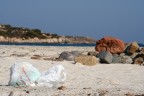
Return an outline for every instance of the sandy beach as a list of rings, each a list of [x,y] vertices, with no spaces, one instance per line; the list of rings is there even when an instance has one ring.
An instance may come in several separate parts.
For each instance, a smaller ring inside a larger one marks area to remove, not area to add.
[[[56,61],[45,59],[44,61],[44,58],[57,58],[60,54],[61,52],[66,51],[79,51],[85,54],[90,51],[95,51],[94,47],[53,47],[24,46],[0,46],[0,78],[0,96],[135,96],[140,96],[144,95],[144,66],[135,65],[131,64],[97,64],[93,66],[86,66],[79,63],[74,64],[74,61]],[[55,65],[59,64],[63,65],[66,71],[67,75],[66,81],[61,85],[59,86],[65,86],[64,90],[55,89],[46,87],[26,87],[16,88],[11,86],[7,86],[10,79],[10,67],[17,62],[28,62],[30,63],[41,72],[43,72],[47,70],[51,67]],[[41,59],[32,59],[30,58],[35,55],[38,55],[42,57]],[[8,94],[13,93],[13,95]]]

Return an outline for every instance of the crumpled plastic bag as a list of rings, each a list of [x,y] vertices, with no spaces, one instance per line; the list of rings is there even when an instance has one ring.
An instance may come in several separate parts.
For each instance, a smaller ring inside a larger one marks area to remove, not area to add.
[[[55,88],[59,85],[58,84],[64,83],[64,82],[66,79],[66,73],[63,66],[61,65],[57,65],[55,66],[51,67],[53,68],[48,69],[48,71],[44,72],[41,76],[37,81],[37,86],[46,86]]]
[[[15,64],[10,68],[11,72],[9,84],[11,86],[16,86],[14,87],[19,86],[35,86],[35,81],[39,79],[41,75],[41,73],[34,67],[29,63],[27,62],[20,62],[22,63],[17,63]]]
[[[11,68],[11,72],[9,84],[11,86],[16,86],[14,87],[21,86],[44,86],[56,88],[58,85],[59,84],[64,83],[64,82],[66,79],[66,73],[64,67],[61,65],[56,65],[51,68],[50,67],[48,71],[47,71],[42,74],[34,67],[29,63],[27,62],[20,62],[22,63],[17,63],[12,66]]]

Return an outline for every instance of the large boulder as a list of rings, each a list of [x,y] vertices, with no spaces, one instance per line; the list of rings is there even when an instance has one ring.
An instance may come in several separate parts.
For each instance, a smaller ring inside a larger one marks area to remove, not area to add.
[[[128,54],[132,54],[136,52],[139,48],[139,46],[137,42],[132,42],[126,49],[126,53]]]
[[[106,37],[102,38],[102,39],[97,41],[96,44],[95,50],[99,52],[102,51],[108,51],[112,53],[112,54],[117,53],[122,53],[125,49],[125,43],[121,40],[116,38],[110,37]]]
[[[119,55],[114,55],[113,58],[112,63],[118,63],[127,64],[131,64],[133,62],[133,58],[132,60],[131,56],[123,55],[125,54],[121,54]]]
[[[144,61],[144,54],[142,53],[141,53],[136,56],[135,57],[133,61],[134,64],[142,64]]]
[[[69,61],[73,61],[74,60],[76,56],[80,55],[81,53],[77,51],[75,51],[67,52],[69,51],[65,51],[61,53],[59,57],[59,59],[68,60]]]
[[[135,58],[133,63],[136,64],[137,64],[141,65],[143,62],[144,61],[142,57],[137,57],[139,58]]]
[[[121,63],[121,56],[117,55],[114,55],[112,61],[112,63]]]
[[[126,64],[131,64],[133,62],[132,58],[131,58],[128,56],[122,56],[121,59],[121,63]]]
[[[133,61],[131,57],[130,56],[122,55],[117,55],[113,56],[112,64],[113,63],[118,63],[127,64],[131,64]]]
[[[113,55],[108,51],[102,51],[97,55],[98,59],[99,57],[102,63],[108,63],[108,64],[112,63],[113,57]]]
[[[99,59],[94,56],[90,56],[82,55],[81,56],[77,56],[75,59],[76,64],[77,63],[82,63],[80,64],[91,66],[99,63]]]

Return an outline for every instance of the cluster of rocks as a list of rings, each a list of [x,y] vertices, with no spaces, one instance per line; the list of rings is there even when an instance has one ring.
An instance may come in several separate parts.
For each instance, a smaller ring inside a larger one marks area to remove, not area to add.
[[[94,65],[100,63],[104,63],[109,64],[114,63],[131,64],[135,64],[144,65],[144,48],[140,47],[139,46],[137,42],[133,42],[126,45],[122,40],[116,38],[110,37],[105,37],[96,42],[95,52],[88,52],[87,55],[85,55],[77,51],[67,52],[66,51],[61,53],[59,57],[60,58],[63,60],[74,61],[77,63],[80,63],[84,65]]]
[[[84,65],[91,65],[89,66],[94,65],[98,63],[99,63],[99,59],[94,56],[91,56],[85,55],[81,52],[77,51],[73,51],[69,52],[67,51],[65,51],[61,53],[58,59],[70,61],[75,61],[76,63],[80,63]]]
[[[100,58],[101,62],[104,63],[109,63],[107,64],[114,63],[119,63],[126,64],[124,63],[131,64],[138,64],[143,65],[144,63],[144,48],[140,47],[139,46],[137,42],[133,42],[126,45],[123,41],[116,38],[110,37],[106,37],[102,38],[103,39],[97,41],[95,49],[99,52],[96,56],[96,57]]]

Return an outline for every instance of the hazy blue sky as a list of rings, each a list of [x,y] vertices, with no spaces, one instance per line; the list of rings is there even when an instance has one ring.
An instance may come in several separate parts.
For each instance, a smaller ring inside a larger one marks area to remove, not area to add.
[[[96,39],[100,39],[105,36],[112,36],[117,37],[125,41],[126,42],[131,42],[135,40],[139,42],[144,43],[144,0],[0,0],[0,23],[5,24],[10,24],[13,26],[25,27],[32,28],[38,28],[42,30],[44,32],[55,33],[61,35],[70,35],[87,36],[92,37]]]

